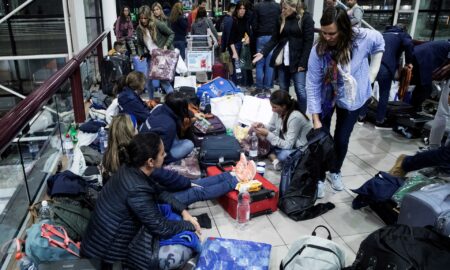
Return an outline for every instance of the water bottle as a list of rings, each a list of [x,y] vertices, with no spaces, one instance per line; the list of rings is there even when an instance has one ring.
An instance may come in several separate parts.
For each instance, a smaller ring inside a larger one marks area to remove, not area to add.
[[[37,142],[30,141],[28,145],[29,150],[29,154],[30,153],[33,160],[37,159],[38,154],[39,150],[39,146]]]
[[[46,200],[43,200],[41,203],[41,207],[38,214],[39,220],[53,220],[53,218],[54,214],[52,209],[51,208],[51,207]]]
[[[104,127],[101,127],[101,128],[98,135],[100,147],[100,151],[103,155],[105,153],[106,149],[108,146],[108,135]]]
[[[235,68],[236,78],[238,82],[240,82],[242,78],[241,65],[239,60],[237,59],[235,59],[234,64],[235,64]]]
[[[248,187],[244,185],[241,185],[241,186],[238,197],[237,212],[237,218],[238,226],[242,229],[247,225],[249,220],[250,220],[250,195],[248,191]]]
[[[208,114],[211,113],[211,106],[210,97],[208,93],[204,93],[206,94],[205,97],[205,104],[204,113]]]
[[[18,269],[23,270],[36,270],[38,269],[36,265],[29,257],[22,253],[20,253],[20,255],[15,258],[19,261],[17,261]]]
[[[73,156],[73,142],[71,138],[69,133],[67,133],[64,138],[63,143],[63,147],[65,151],[65,153],[68,158],[72,158]]]
[[[250,143],[251,143],[249,151],[249,158],[254,161],[256,162],[258,157],[258,137],[257,137],[255,132],[252,132],[252,134],[250,138]]]
[[[206,97],[207,93],[205,92],[203,92],[203,93],[200,100],[200,104],[199,108],[201,112],[205,112],[204,111],[206,107]]]

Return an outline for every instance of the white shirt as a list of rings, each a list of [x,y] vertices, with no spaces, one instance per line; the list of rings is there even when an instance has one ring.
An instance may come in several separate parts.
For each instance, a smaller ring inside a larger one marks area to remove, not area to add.
[[[290,65],[289,58],[289,40],[284,47],[283,54],[283,62],[285,66],[289,66]]]
[[[146,46],[150,53],[151,55],[152,50],[158,48],[156,44],[153,40],[148,29],[145,29],[145,32],[143,36],[144,41]]]

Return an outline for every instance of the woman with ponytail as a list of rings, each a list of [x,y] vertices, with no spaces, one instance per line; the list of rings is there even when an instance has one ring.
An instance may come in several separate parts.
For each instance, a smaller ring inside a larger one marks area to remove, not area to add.
[[[281,90],[289,91],[291,79],[294,81],[294,87],[301,112],[306,112],[306,90],[305,85],[308,62],[309,55],[313,44],[314,36],[314,22],[310,14],[306,10],[304,3],[297,0],[285,0],[282,5],[281,21],[276,25],[278,30],[274,32],[270,40],[261,51],[254,55],[253,64],[268,56],[273,49],[272,57],[269,65],[277,70]]]
[[[268,157],[271,159],[275,169],[278,170],[281,168],[281,164],[289,155],[295,149],[304,145],[307,143],[306,134],[311,130],[312,126],[307,116],[299,110],[297,101],[291,97],[287,91],[281,90],[277,90],[271,94],[270,99],[271,106],[274,113],[267,127],[266,127],[261,123],[255,123],[252,125],[255,131],[257,136],[264,137],[270,142],[273,148],[273,153]]]

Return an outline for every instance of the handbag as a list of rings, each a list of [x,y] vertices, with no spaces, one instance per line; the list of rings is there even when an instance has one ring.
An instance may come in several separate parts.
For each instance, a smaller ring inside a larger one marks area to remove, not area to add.
[[[142,61],[139,56],[136,56],[132,58],[133,63],[134,71],[137,71],[143,73],[147,78],[148,74],[148,64],[147,59],[144,58]]]
[[[283,61],[284,51],[284,46],[276,57],[275,60],[275,66],[279,66],[282,65]]]
[[[175,74],[176,66],[178,62],[179,52],[172,50],[157,49],[153,49],[152,52],[151,63],[151,67],[149,73],[149,78],[155,80],[173,81]]]

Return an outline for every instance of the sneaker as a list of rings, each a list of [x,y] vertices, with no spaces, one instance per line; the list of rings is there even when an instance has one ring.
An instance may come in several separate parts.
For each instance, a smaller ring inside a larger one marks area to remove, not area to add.
[[[362,125],[360,126],[364,125],[365,121],[365,117],[363,117],[359,116],[357,122],[357,124]]]
[[[317,198],[320,199],[325,197],[325,182],[323,180],[319,180],[317,186]]]
[[[380,123],[378,122],[376,122],[375,125],[375,129],[380,130],[392,130],[392,126],[385,121]]]
[[[273,169],[276,171],[281,171],[282,167],[281,163],[278,159],[274,159],[276,160],[272,161]]]
[[[397,159],[394,165],[389,172],[391,175],[399,177],[403,177],[407,174],[406,173],[402,168],[402,164],[404,159],[405,159],[406,155],[402,154]]]
[[[341,174],[339,173],[330,173],[328,177],[329,182],[330,180],[331,186],[332,188],[337,191],[342,191],[344,188],[341,177]]]

